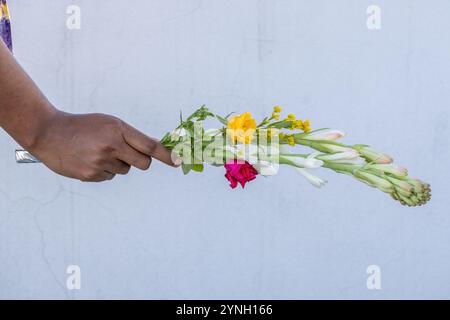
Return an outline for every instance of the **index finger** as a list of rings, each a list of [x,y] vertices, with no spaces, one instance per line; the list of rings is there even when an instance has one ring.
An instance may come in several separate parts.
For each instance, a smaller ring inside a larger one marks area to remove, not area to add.
[[[170,166],[177,167],[181,165],[182,161],[179,157],[166,148],[157,140],[146,135],[129,125],[124,123],[123,137],[126,143],[138,151],[149,156],[158,160]]]

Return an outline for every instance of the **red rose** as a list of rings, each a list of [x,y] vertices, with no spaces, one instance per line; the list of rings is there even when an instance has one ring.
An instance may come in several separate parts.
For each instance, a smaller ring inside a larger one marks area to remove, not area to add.
[[[257,170],[253,166],[247,162],[241,162],[243,161],[238,162],[236,161],[228,162],[225,166],[226,172],[225,176],[230,183],[230,188],[236,188],[239,182],[244,189],[246,183],[255,179],[258,174]]]

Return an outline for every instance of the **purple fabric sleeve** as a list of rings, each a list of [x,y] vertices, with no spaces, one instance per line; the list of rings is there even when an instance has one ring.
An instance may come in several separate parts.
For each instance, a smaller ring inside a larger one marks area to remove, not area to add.
[[[3,40],[10,50],[12,50],[11,26],[9,13],[7,5],[6,0],[0,0],[0,37]]]

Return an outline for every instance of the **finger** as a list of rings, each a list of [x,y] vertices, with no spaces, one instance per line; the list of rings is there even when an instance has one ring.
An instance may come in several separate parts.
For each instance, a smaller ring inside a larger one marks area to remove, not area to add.
[[[177,167],[178,167],[182,164],[182,160],[174,153],[173,153],[165,147],[158,141],[157,140],[154,149],[152,154],[151,152],[151,156],[166,164],[170,166]]]
[[[125,142],[138,151],[142,153],[150,156],[168,165],[176,167],[181,165],[181,159],[174,155],[173,158],[170,150],[166,148],[157,140],[146,135],[125,123],[123,135]]]
[[[116,175],[117,174],[113,173],[105,171],[105,175],[103,176],[103,180],[100,181],[105,181],[114,179]]]
[[[123,143],[123,147],[122,148],[117,156],[119,160],[123,161],[127,165],[135,167],[142,170],[146,170],[150,167],[152,159],[148,156],[134,149],[126,143]]]
[[[82,179],[82,181],[87,182],[100,182],[104,181],[111,180],[115,177],[115,174],[105,171],[100,171],[93,175],[90,175]]]
[[[130,165],[121,160],[117,159],[116,160],[109,164],[105,165],[105,170],[108,172],[115,174],[126,175],[130,170]]]

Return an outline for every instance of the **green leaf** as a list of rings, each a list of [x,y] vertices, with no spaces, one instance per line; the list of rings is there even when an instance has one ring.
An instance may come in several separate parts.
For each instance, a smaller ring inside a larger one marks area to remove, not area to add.
[[[217,115],[215,115],[218,120],[224,125],[226,126],[228,123],[227,119],[221,116]]]
[[[233,114],[236,112],[232,112],[227,115],[224,117],[227,119]]]
[[[214,117],[214,114],[210,112],[206,107],[207,106],[203,105],[192,114],[186,119],[186,122],[189,122],[195,120],[200,121],[204,120],[209,117]]]
[[[192,166],[192,170],[198,172],[203,172],[204,168],[204,165],[202,164],[195,164]]]
[[[193,165],[191,164],[184,164],[183,162],[182,166],[182,170],[184,174],[185,175],[186,175],[193,169]]]
[[[259,127],[261,127],[268,123],[268,117],[265,117],[258,126]]]
[[[281,120],[283,121],[276,122],[271,124],[266,127],[269,128],[275,128],[279,129],[286,128],[291,128],[293,123],[293,121],[285,120]]]

